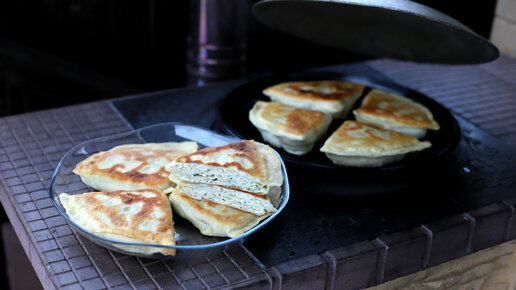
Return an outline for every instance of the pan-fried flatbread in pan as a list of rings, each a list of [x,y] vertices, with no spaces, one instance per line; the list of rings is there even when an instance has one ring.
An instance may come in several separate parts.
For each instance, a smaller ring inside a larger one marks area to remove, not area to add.
[[[426,135],[427,129],[435,130],[439,130],[439,125],[434,119],[431,111],[421,104],[400,95],[376,89],[369,92],[362,102],[362,106],[352,112],[357,120],[366,123],[372,124],[385,129],[388,129],[411,135],[418,138],[422,138]]]
[[[368,124],[350,120],[344,122],[326,141],[320,151],[326,153],[327,157],[336,164],[357,167],[377,167],[401,160],[405,157],[407,153],[423,150],[431,146],[431,143],[427,141],[420,141],[415,137],[394,131],[384,129]]]
[[[262,93],[267,96],[272,100],[296,107],[311,110],[320,111],[329,114],[334,118],[345,118],[354,104],[361,95],[366,85],[351,82],[334,80],[314,80],[312,81],[295,81],[285,82],[265,88]]]
[[[284,148],[287,152],[297,155],[302,155],[310,152],[315,144],[326,131],[331,122],[331,117],[327,114],[317,111],[302,109],[277,102],[271,102],[257,101],[249,113],[249,119],[253,125],[257,128],[266,142],[279,148]]]

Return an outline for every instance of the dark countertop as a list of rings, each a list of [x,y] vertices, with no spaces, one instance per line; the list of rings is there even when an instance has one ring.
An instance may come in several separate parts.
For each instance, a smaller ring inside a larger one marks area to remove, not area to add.
[[[267,240],[250,240],[242,246],[216,255],[188,261],[155,261],[126,256],[104,249],[76,235],[58,214],[48,198],[47,188],[52,172],[62,155],[73,146],[82,141],[160,122],[177,121],[196,124],[211,129],[222,130],[215,109],[225,95],[245,80],[227,82],[200,88],[177,89],[8,117],[0,119],[0,178],[2,182],[1,201],[43,285],[47,288],[128,286],[206,288],[254,286],[260,288],[286,287],[301,282],[312,288],[365,288],[516,238],[516,225],[512,222],[514,213],[516,172],[512,165],[515,161],[516,119],[512,113],[516,106],[516,72],[516,60],[504,56],[489,64],[470,66],[452,66],[421,64],[383,59],[324,68],[332,70],[361,69],[382,75],[432,98],[454,112],[463,132],[451,174],[443,174],[422,188],[415,184],[399,193],[364,198],[318,197],[293,185],[291,201],[280,218],[262,233]],[[312,219],[304,225],[298,221]]]

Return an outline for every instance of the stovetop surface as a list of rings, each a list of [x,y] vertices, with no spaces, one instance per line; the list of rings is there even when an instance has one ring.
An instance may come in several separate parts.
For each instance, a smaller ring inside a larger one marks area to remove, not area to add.
[[[454,115],[461,129],[461,140],[455,152],[446,162],[432,166],[428,171],[416,172],[399,181],[405,185],[398,192],[382,193],[372,195],[351,197],[325,193],[324,184],[308,189],[303,183],[302,173],[298,172],[287,164],[291,186],[291,197],[288,205],[279,217],[250,240],[245,245],[254,256],[267,267],[306,256],[409,229],[513,197],[516,183],[516,150],[478,127],[467,120]],[[145,96],[129,97],[113,101],[112,105],[133,127],[138,128],[157,123],[174,121],[194,124],[223,132],[223,127],[218,117],[216,108],[224,97],[245,80],[232,82],[193,89],[178,90]],[[372,75],[376,78],[389,78],[365,64],[361,63],[339,66],[338,70]],[[370,180],[374,186],[375,180]]]

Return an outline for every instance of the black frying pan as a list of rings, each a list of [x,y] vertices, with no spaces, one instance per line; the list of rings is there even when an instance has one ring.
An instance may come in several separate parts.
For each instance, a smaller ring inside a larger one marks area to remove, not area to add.
[[[433,113],[435,120],[440,124],[441,129],[437,131],[429,130],[424,139],[433,143],[431,148],[411,154],[402,161],[376,168],[358,168],[334,165],[319,149],[332,132],[342,124],[343,120],[334,120],[327,132],[315,146],[312,152],[301,156],[293,155],[279,148],[275,148],[280,154],[285,162],[292,185],[315,191],[319,194],[332,194],[348,196],[381,194],[399,191],[414,182],[434,182],[433,173],[438,173],[452,166],[453,160],[453,154],[461,138],[460,128],[452,114],[444,107],[435,101],[416,91],[411,90],[391,81],[374,77],[368,74],[356,73],[321,72],[303,72],[288,74],[279,74],[254,80],[243,84],[231,91],[219,106],[219,113],[226,132],[241,139],[251,139],[265,143],[259,132],[248,119],[249,111],[257,100],[269,100],[261,91],[268,86],[287,81],[302,80],[319,80],[326,79],[345,80],[359,82],[367,85],[364,95],[370,90],[375,88],[394,92],[412,99],[426,106]],[[363,95],[356,103],[355,108],[360,105]],[[351,112],[348,119],[354,119]]]

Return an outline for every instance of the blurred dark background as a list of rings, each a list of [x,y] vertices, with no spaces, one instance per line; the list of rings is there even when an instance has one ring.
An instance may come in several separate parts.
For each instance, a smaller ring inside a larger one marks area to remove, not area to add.
[[[123,0],[18,0],[14,1],[0,1],[0,116],[9,115],[145,92],[176,88],[194,84],[189,79],[186,66],[187,37],[189,29],[189,17],[194,1],[150,0],[127,1]],[[246,67],[247,73],[274,71],[293,71],[301,69],[367,59],[365,55],[321,47],[273,31],[251,18],[248,28],[246,53],[247,57]],[[458,20],[483,37],[488,38],[497,0],[481,1],[437,1],[423,0],[418,2],[434,8]],[[4,242],[17,238],[11,231],[3,230]],[[0,279],[8,282],[6,273],[2,271]],[[7,217],[0,211],[2,222],[7,223]],[[19,284],[11,283],[11,288],[19,288]],[[5,259],[1,252],[0,259],[3,265]],[[249,6],[258,1],[248,0]],[[224,6],[225,0],[218,0]]]
[[[14,114],[29,111],[138,93],[187,86],[187,73],[185,68],[189,10],[191,1],[151,0],[128,1],[114,0],[91,0],[87,1],[71,0],[19,0],[0,2],[0,115]],[[319,47],[270,30],[251,18],[248,28],[247,72],[290,70],[345,62],[363,58],[361,55]],[[420,2],[454,17],[484,37],[488,38],[496,1],[433,1],[425,0]],[[249,5],[258,1],[250,0]]]

